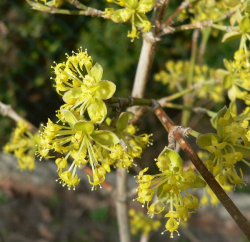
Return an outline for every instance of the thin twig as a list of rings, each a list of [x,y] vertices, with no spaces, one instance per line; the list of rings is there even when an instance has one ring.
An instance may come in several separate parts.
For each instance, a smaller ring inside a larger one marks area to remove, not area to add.
[[[132,125],[136,125],[142,116],[143,116],[150,111],[149,110],[147,107],[141,107],[141,108],[136,111],[138,112],[136,112],[134,117],[131,122]]]
[[[57,14],[76,15],[82,15],[94,17],[99,17],[106,18],[103,11],[82,5],[77,4],[77,0],[75,3],[76,8],[77,6],[81,9],[85,9],[80,11],[76,10],[61,9],[54,7],[50,7],[40,3],[31,1],[30,0],[26,0],[31,7],[35,10],[52,14]],[[74,3],[73,1],[72,5]]]
[[[162,25],[163,19],[168,7],[170,0],[157,0],[156,5],[154,9],[153,15],[151,21],[152,23],[155,27],[154,32],[154,36],[156,36],[160,33],[162,29]]]
[[[237,26],[231,26],[230,24],[230,26],[215,24],[213,24],[212,27],[219,30],[227,32],[231,32],[235,31],[239,32],[239,27]]]
[[[190,3],[190,2],[183,1],[180,5],[174,12],[175,13],[171,14],[165,22],[163,26],[163,28],[167,27],[170,23],[171,25],[171,23],[177,14],[182,10],[188,7]]]
[[[185,139],[180,131],[170,118],[166,114],[160,106],[155,111],[156,115],[159,119],[168,132],[168,133],[173,135],[174,139],[178,142],[183,150],[187,155],[209,186],[213,191],[216,195],[222,204],[226,209],[250,241],[250,223],[243,215],[215,179],[213,175],[211,174],[192,148],[189,144]]]
[[[210,82],[198,82],[200,83],[196,83],[190,86],[185,89],[183,89],[183,90],[166,97],[159,99],[158,102],[161,106],[165,106],[163,105],[168,102],[183,96],[184,95],[189,93],[193,91],[193,90],[197,90],[201,89],[204,84],[208,84]]]
[[[175,28],[175,32],[186,30],[195,29],[201,29],[205,27],[212,27],[213,23],[213,21],[211,20],[205,20],[207,21],[198,22],[190,24],[183,25],[176,27]]]
[[[132,101],[133,99],[132,103],[130,97],[126,98],[113,97],[105,101],[105,103],[110,104],[119,104],[121,109],[122,107],[137,106],[142,106],[140,105],[148,106],[152,105],[152,101],[151,99],[141,98],[133,98]]]
[[[11,106],[12,105],[3,104],[5,103],[0,102],[0,115],[5,116],[7,116],[15,121],[15,122],[24,121],[28,124],[28,128],[32,133],[36,133],[38,130],[34,125],[19,115]]]
[[[199,66],[203,65],[202,64],[203,58],[206,48],[209,37],[211,32],[211,28],[207,28],[203,30],[202,33],[202,40],[199,47],[198,62]]]
[[[190,88],[193,84],[194,80],[193,80],[195,64],[197,52],[197,43],[199,35],[199,31],[200,30],[196,29],[193,31],[192,40],[192,44],[190,62],[188,74],[187,84],[187,88]],[[193,93],[186,94],[188,95],[183,96],[183,101],[186,107],[187,107],[191,110],[193,106],[194,99],[194,95],[191,94]],[[181,125],[187,126],[188,123],[190,118],[191,112],[192,111],[187,110],[183,110],[182,115]]]
[[[80,1],[74,0],[67,0],[67,2],[79,9],[86,10],[87,10],[88,7],[79,2]]]
[[[213,20],[206,20],[206,21],[189,24],[176,27],[169,27],[169,23],[171,23],[172,19],[168,20],[167,21],[167,25],[165,22],[163,30],[162,31],[159,36],[162,36],[166,34],[171,34],[175,32],[192,29],[200,29],[204,27],[216,27],[219,28],[219,25],[215,25],[213,26],[213,23],[217,23],[222,21],[232,16],[237,10],[241,8],[244,3],[239,3],[242,5],[238,5],[221,15],[218,19],[211,21]],[[231,26],[227,26],[227,27],[225,31],[229,32],[234,30],[235,29]],[[170,18],[172,16],[171,14]],[[175,17],[174,15],[173,17]]]
[[[240,5],[237,5],[229,10],[223,14],[217,19],[213,22],[215,23],[216,22],[220,22],[226,19],[227,18],[231,17],[232,15],[242,7],[244,3],[242,3],[244,2],[240,3]]]
[[[205,27],[212,27],[213,25],[213,21],[211,20],[205,20],[207,21],[198,22],[190,24],[183,25],[175,27],[167,28],[169,27],[164,28],[163,31],[164,32],[161,32],[160,36],[162,36],[166,34],[172,34],[176,32],[188,30],[195,29],[201,29]]]

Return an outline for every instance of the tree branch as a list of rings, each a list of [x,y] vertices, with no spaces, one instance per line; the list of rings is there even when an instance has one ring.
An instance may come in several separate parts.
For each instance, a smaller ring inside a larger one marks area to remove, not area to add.
[[[212,20],[205,20],[207,21],[198,22],[190,24],[182,25],[181,26],[173,27],[170,28],[167,26],[164,28],[160,35],[161,36],[168,34],[172,34],[176,32],[188,30],[193,29],[201,29],[205,27],[213,27],[214,25]]]
[[[200,44],[199,48],[198,63],[200,67],[202,64],[203,58],[206,48],[209,37],[212,29],[211,28],[208,28],[204,29],[202,32],[201,30],[202,34],[202,40]]]
[[[87,10],[88,7],[79,2],[80,1],[74,0],[67,0],[67,2],[79,9],[86,10]]]
[[[11,106],[12,105],[7,105],[1,102],[0,103],[0,115],[5,116],[7,116],[15,121],[15,122],[24,121],[28,124],[28,128],[32,133],[36,133],[38,130],[34,125],[19,115]]]
[[[190,2],[183,1],[180,5],[174,12],[175,13],[171,14],[165,22],[163,26],[163,28],[167,27],[173,20],[180,11],[188,7],[190,3]]]
[[[158,36],[158,34],[161,29],[161,23],[167,7],[169,2],[169,0],[158,0],[155,7],[153,16],[151,21],[154,25],[155,22],[155,30],[147,33],[143,34],[143,43],[137,68],[132,93],[132,97],[142,98],[144,95],[147,82],[149,74],[155,55],[157,44],[160,40]]]
[[[116,171],[116,178],[117,182],[116,193],[116,204],[117,216],[120,239],[120,242],[129,242],[131,241],[130,234],[130,226],[128,212],[128,206],[127,185],[127,169],[118,167]]]
[[[157,42],[160,40],[154,36],[152,32],[148,32],[148,33],[143,34],[143,43],[137,68],[132,93],[132,97],[140,98],[144,96],[145,91],[149,73],[155,56],[156,46],[157,48]]]
[[[76,10],[61,9],[54,7],[50,7],[40,3],[31,1],[30,0],[26,0],[31,7],[35,10],[52,14],[57,14],[76,15],[82,15],[94,17],[99,17],[106,18],[103,14],[104,12],[100,10],[89,7],[86,6],[81,4],[77,1],[70,1],[70,3],[80,9],[85,9],[80,11]]]

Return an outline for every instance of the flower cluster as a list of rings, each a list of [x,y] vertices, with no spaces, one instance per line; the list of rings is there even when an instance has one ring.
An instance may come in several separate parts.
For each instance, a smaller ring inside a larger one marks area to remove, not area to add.
[[[111,2],[125,8],[114,11],[114,9],[110,8],[109,9],[105,9],[105,13],[106,17],[111,19],[113,21],[119,23],[128,22],[126,21],[130,20],[132,24],[132,30],[128,32],[128,37],[133,39],[130,41],[132,41],[136,38],[138,38],[139,34],[137,31],[136,27],[140,29],[143,32],[148,32],[152,27],[151,22],[150,22],[145,14],[146,13],[152,10],[155,5],[155,0],[139,0],[141,1],[135,0],[108,0],[106,1]]]
[[[158,220],[153,220],[143,213],[139,211],[135,211],[134,209],[130,209],[129,212],[130,217],[131,233],[134,234],[142,233],[143,235],[148,236],[148,234],[152,231],[157,231],[161,225],[161,222]]]
[[[230,41],[231,40],[240,38],[240,45],[238,50],[234,54],[234,60],[230,61],[224,59],[224,63],[225,69],[220,69],[216,70],[215,74],[215,78],[221,79],[223,83],[223,87],[228,90],[228,96],[231,101],[238,99],[244,100],[247,105],[249,105],[250,95],[249,96],[250,86],[249,84],[250,62],[248,46],[248,43],[250,39],[250,34],[249,1],[227,1],[232,3],[233,5],[238,6],[238,4],[241,4],[241,9],[233,13],[230,19],[231,31],[225,33],[223,37],[222,42]]]
[[[56,64],[53,68],[56,75],[55,82],[55,86],[57,91],[61,96],[63,93],[63,99],[66,104],[61,107],[61,109],[67,109],[78,113],[79,118],[83,118],[86,110],[92,123],[102,123],[106,116],[107,112],[106,104],[102,101],[112,97],[116,89],[115,84],[109,81],[102,80],[103,70],[101,66],[97,62],[93,67],[93,62],[92,58],[88,54],[86,50],[84,52],[80,48],[79,53],[75,53],[71,56],[67,56],[67,60],[66,63],[62,63]],[[58,118],[64,122],[63,116],[61,110],[58,113]]]
[[[186,10],[182,10],[178,16],[179,20],[183,21],[191,16],[192,16],[191,20],[192,22],[196,22],[208,20],[217,20],[222,14],[226,12],[228,8],[225,5],[223,0],[216,1],[212,0],[207,0],[205,1],[190,1],[191,3],[188,9]]]
[[[18,164],[21,170],[23,170],[27,169],[31,170],[35,169],[35,154],[37,150],[37,148],[40,143],[40,139],[38,135],[39,134],[32,134],[28,129],[28,124],[24,121],[18,121],[17,126],[12,134],[11,141],[6,144],[4,148],[4,152],[9,153],[14,153],[14,156],[17,158]]]
[[[134,118],[134,114],[130,112],[122,112],[119,116],[113,129],[112,126],[108,125],[107,129],[111,129],[117,136],[121,142],[111,147],[112,151],[106,159],[109,163],[114,165],[116,167],[128,168],[128,167],[132,166],[134,158],[140,158],[143,150],[148,146],[152,144],[152,140],[149,138],[153,135],[143,134],[139,136],[135,135],[136,127],[128,123]]]
[[[74,114],[70,111],[62,108],[62,113],[67,125],[62,125],[54,124],[50,119],[42,134],[42,140],[41,145],[39,148],[41,154],[45,154],[51,149],[52,149],[61,154],[68,153],[65,157],[56,159],[56,163],[58,167],[59,180],[62,185],[67,185],[70,190],[71,186],[75,187],[80,181],[76,173],[76,170],[80,165],[90,163],[93,173],[93,182],[89,182],[94,186],[101,184],[105,179],[105,173],[110,171],[109,165],[98,151],[100,148],[109,149],[109,147],[118,143],[119,141],[118,137],[112,132],[105,130],[96,130],[94,124],[82,119],[78,120]],[[62,171],[68,167],[68,159],[70,156],[74,159],[67,171]]]
[[[228,182],[235,185],[243,182],[243,174],[241,169],[239,169],[239,173],[236,171],[235,166],[237,163],[242,162],[249,166],[250,166],[250,163],[245,160],[245,158],[250,156],[250,141],[248,121],[249,119],[249,110],[245,113],[241,115],[236,115],[237,112],[234,103],[231,103],[229,110],[225,107],[219,111],[217,115],[212,119],[212,124],[217,130],[217,134],[207,134],[199,136],[197,140],[198,145],[202,148],[210,152],[209,160],[203,161],[207,167],[213,174],[221,185],[224,186],[228,184]]]
[[[222,93],[223,89],[220,84],[216,84],[213,80],[213,74],[214,70],[205,65],[200,66],[195,64],[194,71],[193,81],[198,84],[199,88],[194,90],[195,95],[199,98],[210,98],[216,102],[220,102],[224,101]],[[164,85],[168,85],[169,90],[173,91],[177,89],[181,85],[186,84],[188,79],[190,68],[190,61],[179,61],[175,62],[173,61],[169,61],[165,63],[166,70],[161,71],[154,76],[155,80],[162,83]]]
[[[115,91],[116,87],[114,83],[102,79],[103,71],[102,67],[97,63],[93,66],[93,61],[86,51],[80,49],[79,52],[67,57],[66,63],[59,63],[52,67],[56,75],[55,80],[55,89],[65,102],[57,112],[57,116],[62,125],[53,122],[49,119],[41,134],[41,141],[38,150],[41,157],[50,158],[49,153],[52,150],[64,156],[55,160],[59,177],[58,181],[64,186],[76,188],[75,187],[80,181],[77,174],[77,169],[82,165],[88,164],[92,167],[93,180],[88,176],[92,189],[104,182],[106,173],[110,171],[110,166],[128,168],[133,165],[133,159],[140,156],[144,148],[151,143],[150,135],[145,134],[138,136],[135,135],[136,128],[130,124],[134,114],[128,112],[124,112],[120,114],[118,118],[112,120],[107,117],[107,107],[103,100],[111,98]]]
[[[147,168],[141,171],[137,177],[137,183],[139,184],[137,201],[141,202],[143,204],[147,204],[148,213],[151,217],[155,214],[163,212],[166,206],[169,206],[169,212],[164,216],[169,218],[165,226],[166,230],[170,232],[170,237],[173,238],[173,231],[177,231],[181,220],[187,221],[190,213],[197,209],[199,205],[198,198],[188,192],[187,188],[198,188],[205,187],[206,183],[190,168],[184,172],[182,165],[182,161],[178,153],[166,147],[157,159],[156,164],[161,172],[160,174],[152,175],[143,175],[149,169]],[[157,196],[157,200],[153,203],[152,201],[155,194]],[[150,201],[152,205],[149,205]]]
[[[200,203],[205,206],[209,204],[211,204],[213,206],[217,206],[220,202],[219,200],[211,188],[207,185],[204,189],[203,187],[203,194],[201,198],[200,199]],[[227,192],[232,192],[232,187],[229,183],[225,183],[227,184],[222,185],[222,188]],[[217,182],[219,182],[218,178],[216,178]]]
[[[207,186],[203,188],[203,193],[201,198],[200,199],[200,203],[205,206],[206,206],[209,204],[211,204],[213,206],[217,206],[220,202],[219,200],[211,188],[207,185]],[[209,156],[209,153],[205,151],[198,151],[197,154],[201,160],[207,160]],[[226,179],[224,185],[220,184],[225,191],[228,192],[232,192],[232,186]],[[219,181],[218,177],[217,176],[216,179],[218,183]]]
[[[237,99],[235,98],[242,99],[248,104],[250,103],[249,100],[250,97],[248,92],[250,91],[249,76],[250,78],[250,64],[249,53],[244,53],[246,52],[243,49],[237,50],[234,55],[234,59],[233,61],[229,61],[225,59],[224,58],[224,63],[226,70],[222,69],[217,69],[214,74],[215,78],[220,79],[222,79],[223,83],[223,87],[228,90],[228,96],[231,101],[235,101]]]
[[[67,185],[70,190],[71,186],[75,187],[80,181],[76,173],[77,168],[81,165],[85,165],[89,163],[92,169],[93,175],[93,183],[89,177],[90,184],[95,188],[96,186],[101,184],[105,179],[106,172],[110,172],[110,165],[126,168],[131,167],[134,157],[140,157],[142,150],[150,140],[148,135],[136,136],[132,134],[134,129],[127,127],[129,121],[128,117],[133,114],[126,112],[121,114],[117,121],[116,128],[113,128],[107,125],[100,126],[98,130],[93,123],[78,118],[72,112],[66,109],[62,109],[62,115],[65,120],[67,125],[58,125],[49,120],[42,133],[41,142],[39,149],[40,154],[45,157],[47,157],[49,151],[52,150],[62,154],[67,153],[65,157],[56,159],[56,163],[58,167],[59,181],[63,186]],[[68,159],[70,156],[73,160],[69,168],[68,167]],[[122,143],[126,145],[123,148]],[[67,167],[69,170],[64,171]]]

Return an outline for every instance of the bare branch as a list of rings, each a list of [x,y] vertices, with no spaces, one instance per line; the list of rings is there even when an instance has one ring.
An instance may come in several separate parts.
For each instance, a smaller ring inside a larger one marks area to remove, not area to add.
[[[176,32],[188,30],[193,29],[201,29],[205,27],[212,27],[213,25],[213,21],[211,20],[205,20],[207,21],[198,22],[190,24],[183,25],[175,27],[170,27],[172,28],[165,27],[160,35],[161,36],[165,35],[166,34],[171,34]]]
[[[12,105],[7,105],[1,102],[0,103],[0,115],[5,116],[7,116],[15,121],[15,122],[24,121],[28,124],[28,128],[32,133],[36,133],[38,129],[32,124],[28,121],[19,115],[11,106]]]
[[[88,7],[79,2],[80,1],[74,0],[67,0],[67,2],[79,9],[86,10],[87,10]]]
[[[80,9],[85,9],[83,10],[74,10],[62,9],[54,7],[50,7],[40,3],[31,1],[30,0],[26,0],[31,7],[35,10],[52,14],[57,14],[76,15],[82,15],[94,17],[99,17],[106,18],[103,11],[89,7],[86,6],[81,4],[77,1],[70,1],[70,3]]]
[[[118,167],[116,171],[117,176],[117,181],[116,202],[116,206],[117,216],[119,231],[120,238],[120,242],[129,242],[131,241],[130,234],[130,226],[128,212],[128,206],[127,185],[127,170],[123,168]]]
[[[152,23],[154,24],[155,22],[155,30],[147,33],[143,34],[143,45],[141,51],[139,60],[135,77],[134,84],[132,92],[132,97],[142,98],[144,95],[148,78],[155,55],[157,44],[160,40],[161,39],[157,36],[160,30],[160,26],[162,21],[169,2],[169,0],[158,0],[155,7],[154,12],[152,19]],[[135,109],[131,110],[135,111]]]
[[[142,234],[140,240],[140,242],[148,242],[149,240],[149,235]]]
[[[198,63],[200,67],[202,64],[203,58],[206,48],[209,37],[211,32],[211,28],[207,28],[203,31],[202,32],[202,40],[200,44],[199,48]]]
[[[163,27],[164,28],[168,26],[170,23],[171,25],[171,23],[177,14],[182,10],[188,7],[190,3],[190,2],[183,1],[180,5],[174,12],[175,13],[171,14],[164,24]]]

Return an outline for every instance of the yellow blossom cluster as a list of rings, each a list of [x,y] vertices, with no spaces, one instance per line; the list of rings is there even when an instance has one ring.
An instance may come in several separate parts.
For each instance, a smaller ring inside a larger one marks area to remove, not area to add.
[[[58,121],[64,124],[54,123],[49,119],[46,125],[40,134],[41,140],[40,144],[38,148],[40,157],[51,158],[50,151],[54,151],[63,155],[63,158],[57,158],[55,162],[58,168],[59,182],[64,186],[75,189],[75,187],[80,181],[77,174],[77,169],[83,165],[90,164],[93,175],[93,180],[88,176],[92,189],[104,182],[106,173],[111,171],[110,166],[128,168],[133,165],[133,159],[141,156],[142,150],[151,143],[150,135],[144,134],[139,136],[135,135],[136,128],[129,124],[134,115],[129,112],[123,112],[117,118],[112,120],[107,117],[107,108],[104,100],[111,98],[116,90],[115,84],[109,81],[102,80],[103,70],[101,66],[97,63],[93,64],[93,60],[88,54],[86,50],[79,49],[78,53],[73,52],[72,56],[67,55],[67,62],[56,64],[52,67],[56,75],[54,79],[57,93],[62,96],[64,103],[57,112]]]
[[[203,188],[203,193],[200,199],[200,203],[205,206],[206,206],[209,204],[211,204],[213,206],[217,206],[220,202],[216,195],[215,194],[209,186],[207,184],[207,186]],[[209,156],[209,153],[205,151],[198,151],[197,154],[201,160],[207,160]],[[227,192],[231,192],[232,190],[232,185],[227,181],[229,180],[225,180],[225,181],[224,185],[220,184],[225,191]],[[218,183],[219,181],[218,177],[217,176],[216,179]]]
[[[157,231],[161,225],[161,222],[158,220],[154,219],[154,220],[150,218],[142,212],[138,211],[133,210],[135,209],[130,209],[129,212],[130,217],[131,233],[135,235],[135,234],[142,233],[143,235],[148,236],[150,232],[155,231]]]
[[[228,10],[223,0],[216,1],[214,0],[205,0],[203,1],[192,1],[188,9],[183,9],[178,16],[178,20],[182,21],[192,16],[191,18],[190,18],[192,22],[196,22],[208,20],[216,20],[224,13]]]
[[[21,170],[25,170],[26,169],[31,170],[35,169],[35,154],[40,143],[40,139],[38,135],[39,134],[32,134],[28,129],[28,124],[24,121],[18,121],[17,126],[12,134],[11,139],[4,147],[4,152],[9,153],[13,153],[16,158],[17,158],[18,164]]]
[[[220,102],[224,101],[223,94],[222,96],[223,89],[221,85],[214,82],[213,74],[214,70],[210,68],[206,65],[198,66],[200,65],[195,65],[194,70],[193,83],[196,83],[199,88],[195,89],[193,93],[199,98],[210,98],[216,102]],[[171,91],[176,90],[181,86],[185,86],[188,80],[189,72],[191,67],[189,61],[179,61],[175,62],[170,60],[171,61],[166,62],[165,66],[166,70],[162,70],[158,73],[154,75],[155,80],[162,83],[164,85],[168,85],[168,89]]]
[[[246,104],[250,104],[249,99],[250,101],[250,94],[249,96],[250,86],[249,82],[250,74],[250,56],[249,52],[245,52],[242,48],[234,53],[234,59],[233,61],[229,61],[225,59],[224,60],[224,65],[226,69],[217,69],[214,74],[215,78],[220,80],[221,79],[223,83],[223,88],[227,90],[228,96],[231,101],[235,101],[237,98],[240,99],[244,100]]]
[[[109,8],[105,9],[105,16],[115,22],[120,23],[126,22],[130,20],[132,24],[132,30],[128,32],[127,38],[128,37],[132,39],[132,42],[135,38],[139,38],[139,32],[137,32],[137,28],[138,28],[144,33],[149,31],[152,27],[151,22],[150,22],[145,14],[146,13],[152,10],[155,5],[155,0],[139,0],[141,1],[135,0],[108,0],[106,1],[114,3],[124,8],[115,11],[113,8]]]
[[[237,163],[242,162],[249,166],[250,166],[250,163],[245,160],[245,158],[250,156],[250,152],[249,147],[250,143],[249,128],[249,110],[241,115],[237,115],[237,111],[235,106],[232,102],[229,110],[225,107],[219,111],[217,115],[212,119],[213,126],[217,129],[217,134],[208,134],[200,135],[197,140],[198,145],[202,148],[206,149],[210,154],[208,159],[204,161],[204,162],[208,169],[212,172],[214,176],[221,185],[222,186],[227,186],[228,182],[234,185],[243,183],[243,174],[241,169],[239,169],[240,176],[235,167]]]
[[[182,161],[178,153],[166,147],[157,159],[156,164],[161,172],[161,173],[154,175],[147,175],[143,174],[149,169],[146,168],[140,172],[137,178],[137,183],[139,184],[137,201],[141,202],[143,205],[147,204],[148,213],[152,218],[154,214],[158,214],[164,211],[166,207],[168,207],[168,213],[164,216],[168,218],[165,226],[166,230],[170,232],[170,237],[173,238],[173,234],[176,230],[178,234],[178,228],[181,220],[187,221],[190,213],[192,213],[198,208],[199,204],[197,197],[189,193],[188,188],[201,188],[206,186],[206,183],[190,168],[184,172],[182,165]],[[152,199],[155,195],[157,199]]]

